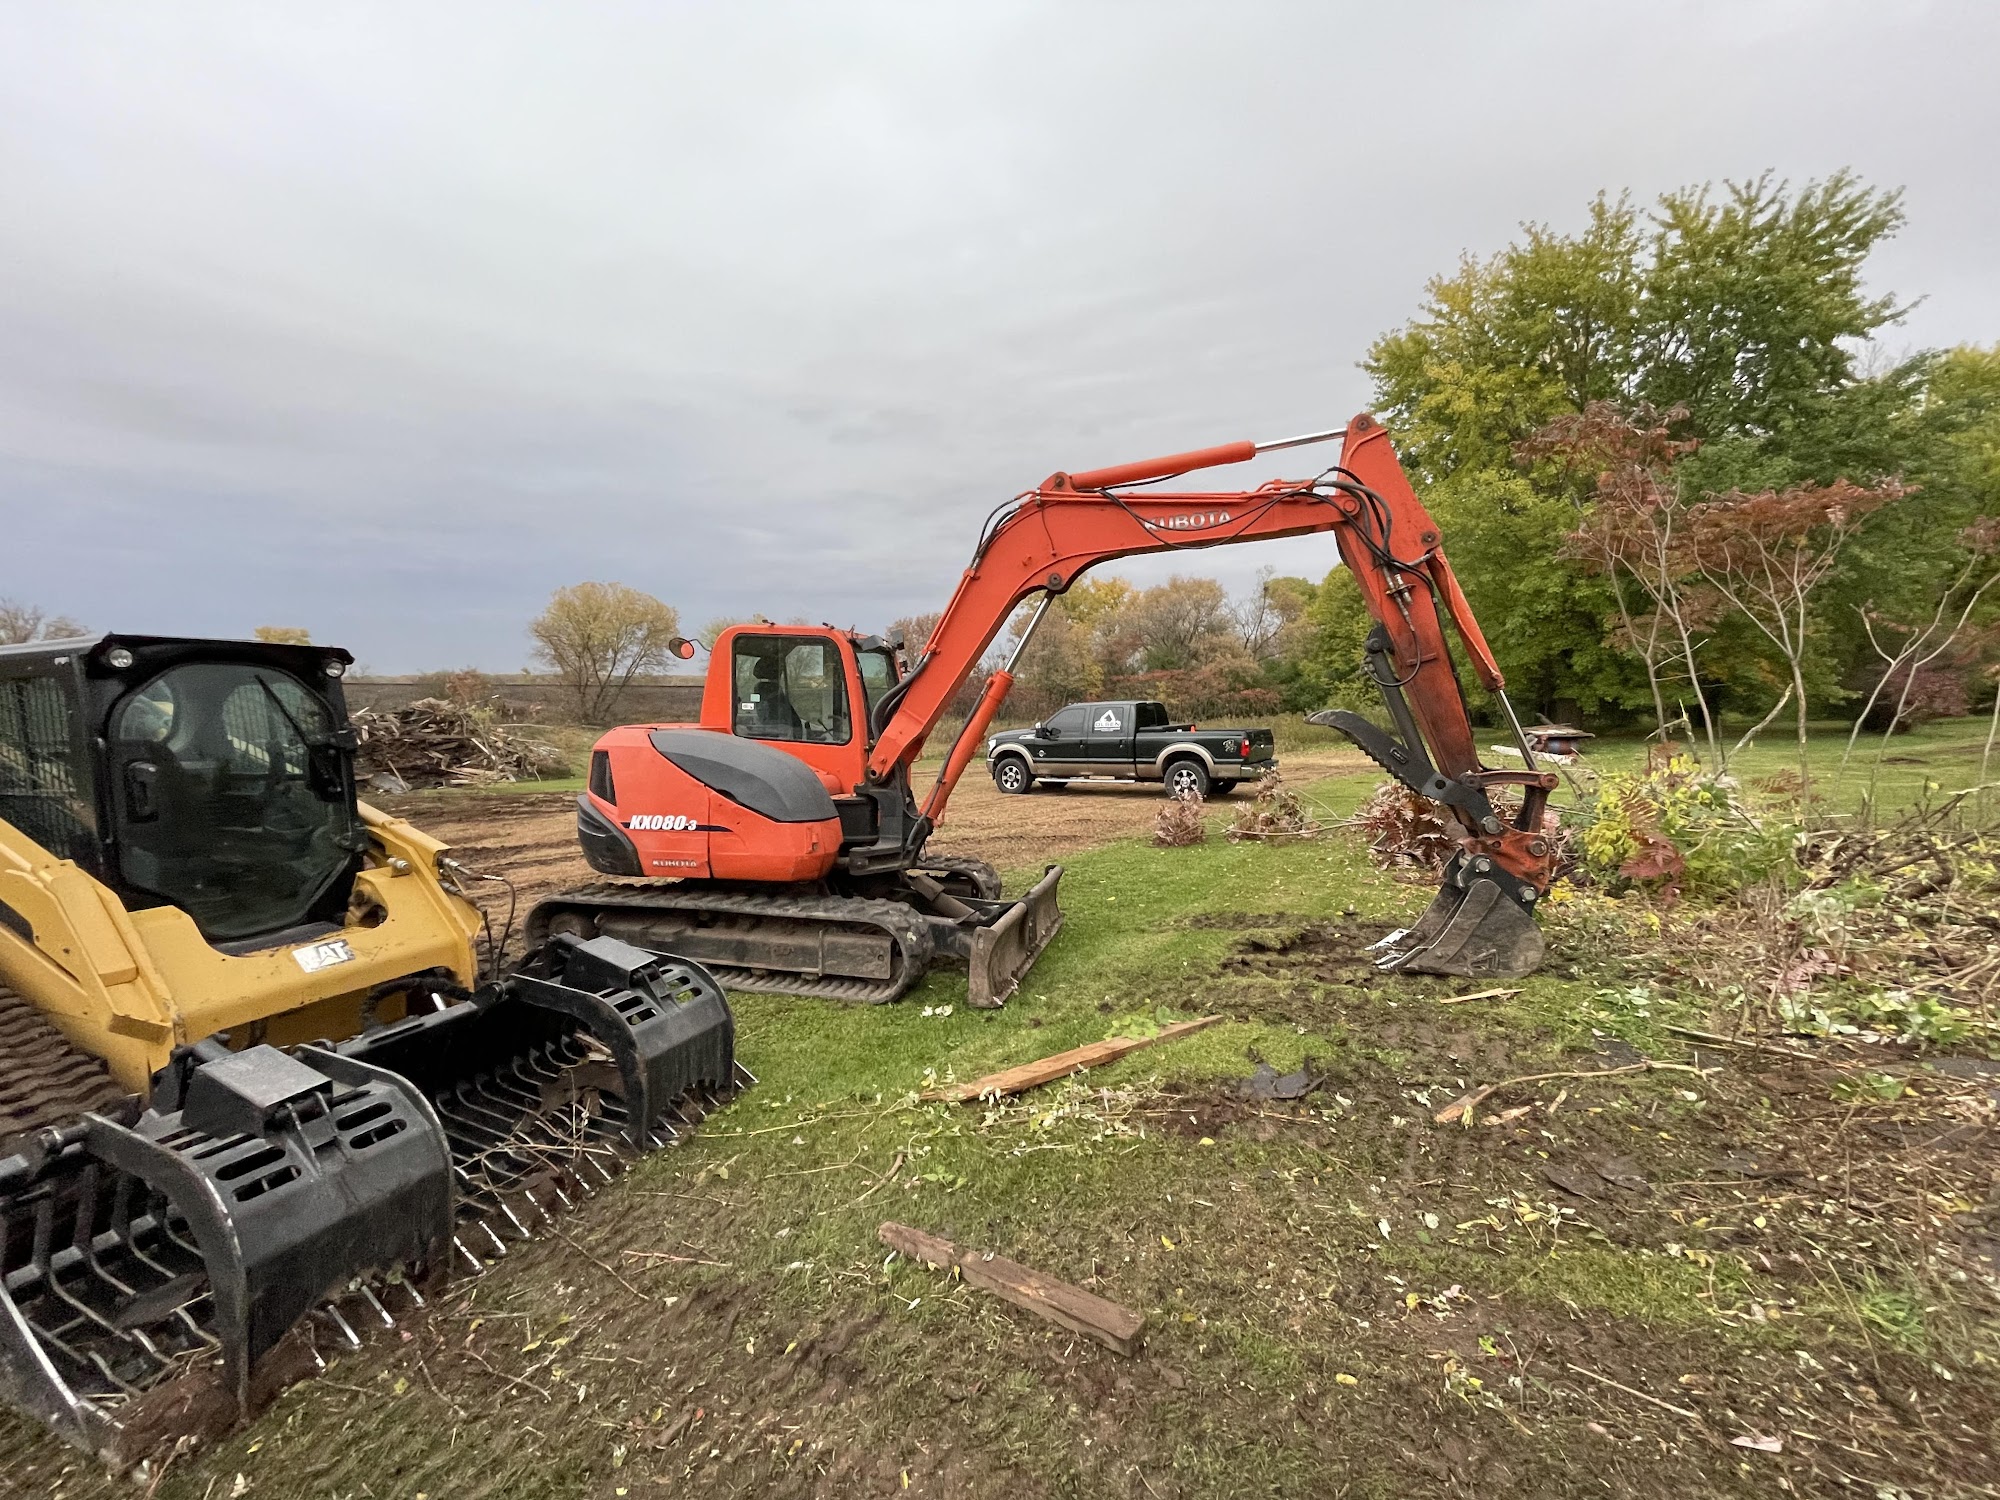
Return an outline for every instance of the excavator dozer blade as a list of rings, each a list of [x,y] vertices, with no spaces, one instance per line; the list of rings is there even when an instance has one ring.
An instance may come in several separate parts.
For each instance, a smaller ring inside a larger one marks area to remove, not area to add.
[[[1538,969],[1544,953],[1544,940],[1530,913],[1494,879],[1474,875],[1460,884],[1450,875],[1414,928],[1392,937],[1378,966],[1386,970],[1470,978],[1517,978]]]
[[[1062,927],[1064,919],[1056,898],[1063,868],[1053,864],[1036,884],[996,920],[975,930],[972,937],[968,971],[968,1004],[975,1008],[995,1008],[1003,1005]]]

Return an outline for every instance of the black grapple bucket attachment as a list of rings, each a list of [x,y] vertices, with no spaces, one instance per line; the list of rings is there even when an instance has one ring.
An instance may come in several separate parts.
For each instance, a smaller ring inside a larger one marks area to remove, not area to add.
[[[1517,978],[1536,971],[1544,955],[1544,940],[1530,913],[1536,893],[1480,859],[1469,860],[1461,853],[1447,868],[1443,885],[1414,928],[1395,933],[1378,946],[1385,952],[1378,966],[1385,970],[1474,978]]]
[[[435,1111],[448,1142],[458,1188],[459,1252],[475,1267],[481,1255],[504,1254],[504,1231],[528,1238],[530,1224],[575,1192],[607,1180],[630,1154],[667,1144],[750,1077],[734,1061],[733,1020],[720,986],[701,965],[634,947],[615,938],[556,936],[532,967],[480,992],[471,1002],[375,1029],[338,1046],[338,1053],[391,1071],[415,1084]]]
[[[315,1311],[348,1343],[360,1342],[337,1303],[391,1320],[389,1297],[422,1303],[416,1284],[461,1257],[475,1270],[554,1204],[611,1176],[614,1165],[674,1136],[749,1077],[733,1061],[733,1022],[721,990],[703,968],[606,939],[556,938],[534,966],[445,1009],[373,1029],[338,1045],[231,1052],[215,1039],[186,1050],[154,1080],[152,1108],[120,1118],[88,1113],[0,1161],[0,1398],[40,1418],[65,1438],[122,1465],[179,1433],[224,1428],[317,1361],[310,1339],[287,1336]]]
[[[261,1045],[236,1054],[217,1047],[178,1062],[149,1110],[127,1122],[95,1114],[42,1134],[0,1165],[0,1377],[6,1397],[72,1441],[118,1463],[136,1458],[158,1432],[231,1421],[250,1407],[259,1367],[303,1316],[362,1277],[441,1261],[452,1235],[451,1165],[438,1119],[412,1084],[360,1062],[318,1053],[309,1061]]]

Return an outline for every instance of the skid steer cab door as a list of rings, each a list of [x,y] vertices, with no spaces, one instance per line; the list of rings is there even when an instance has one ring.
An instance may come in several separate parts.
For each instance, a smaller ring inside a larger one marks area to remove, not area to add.
[[[115,700],[107,715],[108,803],[119,882],[132,893],[188,912],[210,943],[241,941],[315,923],[341,923],[365,845],[335,718],[324,698],[277,665],[250,661],[183,660],[141,680]]]

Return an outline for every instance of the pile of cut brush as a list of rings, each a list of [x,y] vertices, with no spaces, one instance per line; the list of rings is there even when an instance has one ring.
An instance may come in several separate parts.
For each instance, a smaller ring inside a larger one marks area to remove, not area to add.
[[[1241,810],[1225,836],[1232,842],[1248,840],[1279,841],[1315,838],[1321,830],[1320,824],[1297,793],[1284,785],[1280,772],[1272,768],[1259,778],[1253,804]]]
[[[376,790],[389,793],[446,786],[476,786],[564,775],[568,768],[561,753],[544,744],[519,737],[496,722],[490,710],[437,698],[422,698],[396,710],[357,710],[350,717],[360,739],[356,759],[357,777]]]

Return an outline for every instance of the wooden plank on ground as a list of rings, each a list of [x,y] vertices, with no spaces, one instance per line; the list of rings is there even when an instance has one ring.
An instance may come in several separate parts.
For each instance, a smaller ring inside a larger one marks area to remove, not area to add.
[[[894,1222],[883,1222],[877,1237],[894,1251],[941,1270],[957,1270],[961,1278],[1039,1316],[1100,1343],[1122,1355],[1138,1354],[1144,1330],[1144,1315],[1003,1257],[961,1248],[949,1240]]]
[[[1073,1049],[968,1082],[934,1090],[924,1095],[925,1099],[955,1102],[971,1102],[991,1094],[1012,1095],[1091,1067],[1102,1065],[1129,1053],[1206,1028],[1224,1019],[1218,1014],[1171,1024],[1152,1036],[1136,1038],[1113,1038]]]

